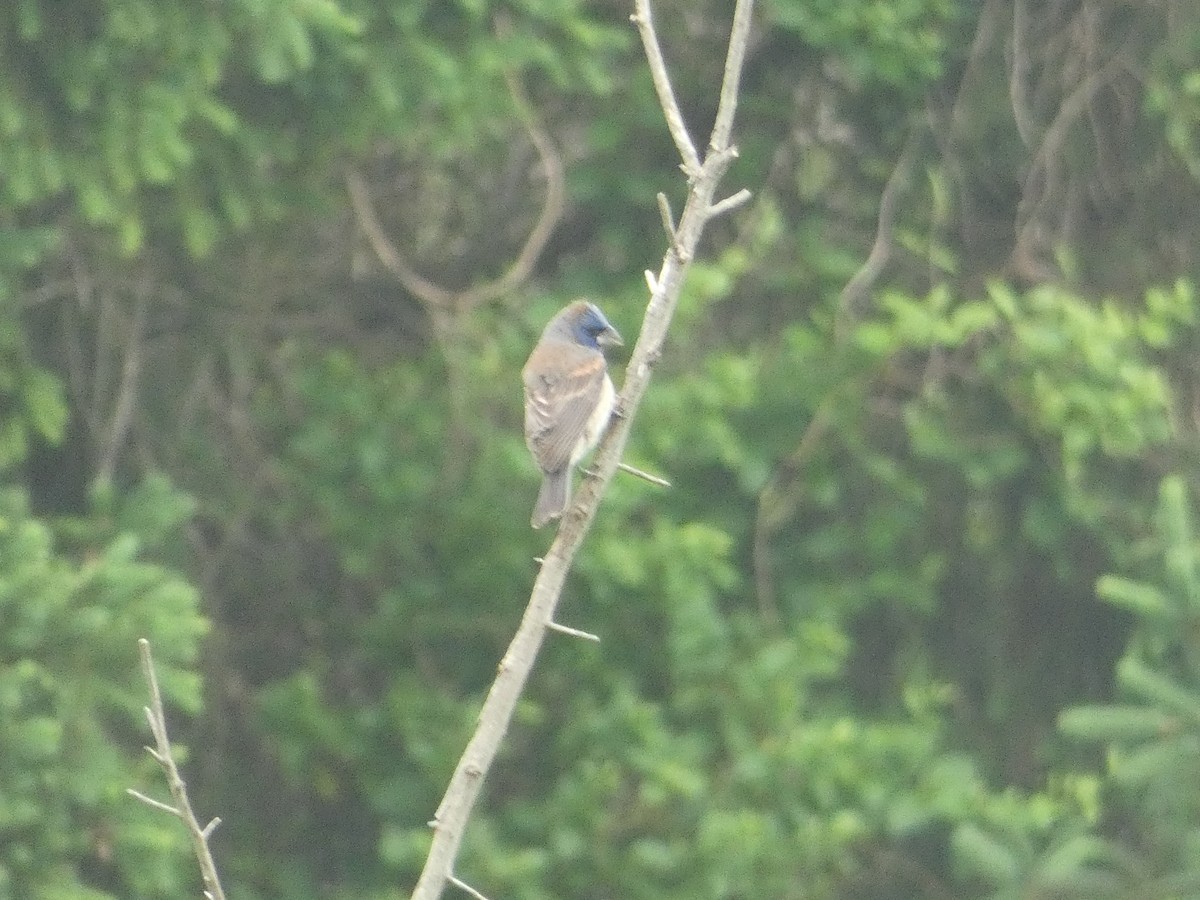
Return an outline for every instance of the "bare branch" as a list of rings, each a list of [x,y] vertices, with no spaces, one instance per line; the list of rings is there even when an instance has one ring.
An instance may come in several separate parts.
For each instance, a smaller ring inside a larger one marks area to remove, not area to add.
[[[583,481],[540,567],[523,618],[498,668],[498,673],[479,714],[479,723],[458,764],[432,822],[434,836],[426,862],[412,896],[414,900],[436,900],[453,877],[453,867],[471,813],[486,774],[495,759],[541,645],[550,627],[572,562],[594,520],[601,499],[618,468],[634,418],[662,349],[687,270],[712,209],[715,191],[733,156],[728,150],[741,63],[744,58],[753,0],[737,0],[719,109],[707,159],[700,165],[682,124],[651,20],[648,0],[637,0],[635,16],[667,121],[689,171],[688,196],[673,240],[665,255],[626,372],[617,408],[593,461],[595,476]]]
[[[546,626],[551,630],[570,636],[589,640],[598,643],[601,641],[600,637],[592,633],[580,630],[552,621]]]
[[[657,486],[667,488],[671,487],[671,483],[666,479],[659,476],[653,475],[623,462],[618,464],[619,470],[635,476]]]
[[[127,788],[126,793],[153,808],[164,811],[177,817],[181,817],[180,811],[174,807],[143,794],[136,790],[131,788]]]
[[[663,226],[669,240],[674,244],[676,237],[676,225],[669,201],[665,193],[660,192],[656,195]]]
[[[489,900],[485,896],[452,874],[447,880],[453,885],[469,895],[476,900]]]
[[[630,19],[638,28],[643,44],[653,81],[667,125],[682,159],[684,171],[690,181],[698,175],[700,168],[700,161],[675,97],[661,49],[653,24],[649,0],[636,0],[635,12]]]
[[[205,827],[201,827],[192,809],[185,785],[173,757],[168,737],[162,700],[148,640],[141,638],[138,643],[143,675],[149,688],[151,699],[147,714],[157,745],[155,750],[147,749],[162,767],[174,803],[173,807],[155,800],[129,788],[128,793],[150,806],[164,810],[180,818],[187,828],[205,886],[206,895],[214,900],[226,900],[208,844],[208,839],[220,820],[215,818]]]
[[[741,189],[736,193],[717,202],[710,207],[708,211],[709,218],[714,218],[727,213],[743,205],[751,199],[752,195],[750,191],[746,189]]]
[[[720,152],[731,148],[730,141],[740,86],[740,79],[750,35],[752,4],[739,2],[735,7],[718,108],[709,145],[712,150]]]

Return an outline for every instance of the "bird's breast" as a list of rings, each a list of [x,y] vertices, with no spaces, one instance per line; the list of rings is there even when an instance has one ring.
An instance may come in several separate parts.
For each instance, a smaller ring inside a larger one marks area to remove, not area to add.
[[[600,394],[595,408],[585,424],[584,431],[571,454],[571,466],[577,464],[597,443],[602,435],[614,408],[616,396],[614,387],[610,378],[605,374],[600,387]]]

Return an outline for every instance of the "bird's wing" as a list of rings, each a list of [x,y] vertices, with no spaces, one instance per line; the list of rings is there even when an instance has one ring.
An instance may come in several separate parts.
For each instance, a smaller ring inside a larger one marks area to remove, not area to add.
[[[527,445],[543,472],[557,472],[569,466],[573,450],[584,433],[587,422],[599,401],[606,372],[605,361],[601,353],[572,343],[543,341],[533,352],[523,372],[525,391],[525,430]]]

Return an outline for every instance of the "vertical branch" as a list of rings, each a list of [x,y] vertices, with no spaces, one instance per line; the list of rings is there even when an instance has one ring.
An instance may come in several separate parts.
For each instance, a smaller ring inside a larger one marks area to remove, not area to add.
[[[144,676],[150,691],[150,705],[144,708],[148,723],[155,740],[155,746],[145,748],[163,770],[174,805],[163,803],[131,789],[126,789],[130,795],[152,807],[169,813],[180,819],[187,829],[205,886],[205,896],[210,900],[226,900],[208,844],[209,837],[220,823],[220,818],[214,818],[206,826],[201,826],[193,811],[184,782],[173,757],[166,726],[164,709],[148,640],[142,638],[137,642]]]
[[[1032,147],[1036,137],[1034,120],[1029,98],[1028,81],[1032,64],[1027,51],[1027,39],[1030,31],[1029,14],[1026,0],[1015,0],[1013,11],[1012,46],[1012,60],[1009,81],[1009,90],[1014,120],[1019,136],[1026,147]]]
[[[654,364],[659,358],[685,275],[707,221],[742,204],[750,195],[745,190],[714,204],[713,199],[718,183],[737,153],[728,143],[732,129],[740,72],[748,41],[753,0],[737,0],[718,110],[707,156],[701,164],[683,125],[650,15],[649,0],[638,0],[633,20],[639,29],[667,123],[676,142],[689,183],[687,200],[677,228],[667,227],[668,246],[658,277],[648,277],[652,289],[639,337],[633,349],[614,418],[597,451],[590,476],[586,478],[543,561],[522,620],[498,668],[498,673],[480,712],[477,727],[458,764],[431,824],[435,832],[427,860],[412,896],[414,900],[436,900],[449,882],[458,883],[453,869],[468,821],[487,773],[497,753],[551,622],[574,558],[594,519],[601,499],[618,468],[634,416],[648,386]]]
[[[729,144],[740,86],[740,79],[750,35],[752,4],[739,2],[735,8],[728,51],[724,71],[719,103],[710,140],[710,147],[715,150],[724,150]]]
[[[681,156],[684,171],[691,180],[700,171],[700,161],[675,97],[661,49],[654,27],[649,0],[637,0],[635,13],[630,17],[639,31],[648,61],[653,81],[668,128]]]
[[[143,283],[137,289],[132,317],[128,325],[128,334],[120,381],[107,433],[102,436],[103,449],[97,469],[96,479],[101,482],[111,481],[134,415],[142,364],[144,332],[150,304],[150,287]]]
[[[918,129],[914,126],[894,168],[885,183],[880,199],[875,239],[865,262],[843,288],[838,298],[835,337],[838,342],[846,341],[850,329],[867,310],[871,291],[892,254],[896,207],[901,192],[907,187],[916,159],[920,136]]]

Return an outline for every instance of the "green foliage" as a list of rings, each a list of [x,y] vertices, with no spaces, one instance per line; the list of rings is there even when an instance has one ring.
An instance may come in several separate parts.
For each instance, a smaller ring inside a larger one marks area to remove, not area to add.
[[[671,479],[668,491],[619,475],[568,584],[562,620],[602,635],[599,647],[552,634],[468,835],[460,872],[490,896],[710,898],[1106,897],[1195,895],[1195,730],[1200,694],[1188,648],[1194,576],[1183,486],[1196,482],[1196,13],[1186,4],[1025,4],[1019,43],[1013,4],[922,0],[764,0],[758,6],[728,186],[751,188],[755,203],[712,224],[628,450],[629,461]],[[40,520],[14,489],[0,499],[0,720],[0,895],[176,897],[196,892],[178,824],[121,796],[128,784],[155,794],[159,779],[144,756],[134,637],[152,639],[182,725],[196,800],[226,820],[215,849],[234,897],[392,897],[414,880],[430,838],[426,826],[514,626],[549,535],[527,528],[536,477],[521,438],[518,368],[544,322],[566,299],[587,292],[632,336],[663,241],[655,193],[681,194],[677,160],[623,4],[565,0],[226,0],[222,3],[18,0],[0,10],[0,471],[28,485],[33,510],[67,507],[68,518]],[[550,138],[568,179],[562,216],[529,281],[492,306],[430,313],[374,263],[343,197],[346,168],[362,174],[386,234],[416,271],[453,288],[477,284],[508,266],[536,217],[545,177],[527,131],[532,121]],[[698,139],[712,116],[731,4],[659,0],[655,16],[686,121]],[[202,587],[215,627],[204,661],[209,703],[199,710],[196,597],[177,570]],[[858,303],[833,305],[877,240],[885,259]],[[84,503],[101,451],[117,464]]]
[[[0,309],[0,473],[10,472],[26,461],[31,444],[36,441],[55,443],[63,439],[68,410],[58,379],[52,372],[33,364],[18,319]],[[3,281],[0,277],[0,304],[4,296]]]
[[[1200,21],[1192,15],[1178,19],[1167,39],[1156,54],[1147,90],[1147,103],[1151,111],[1161,119],[1167,145],[1194,179],[1200,179],[1200,70],[1196,69],[1194,50],[1200,39]]]
[[[807,2],[803,0],[775,0],[764,4],[769,18],[785,32],[794,32],[805,42],[836,59],[849,77],[860,83],[876,83],[892,88],[916,90],[938,77],[943,71],[947,49],[944,30],[956,17],[957,11],[953,0],[905,0],[901,2],[883,2],[879,0],[860,0],[856,2]]]
[[[382,133],[404,141],[406,150],[453,153],[478,143],[480,130],[494,134],[510,104],[500,74],[533,67],[563,85],[582,78],[595,91],[611,87],[604,56],[615,45],[611,30],[583,16],[580,3],[527,2],[520,11],[531,26],[518,37],[496,38],[480,3],[382,5],[367,1],[236,0],[211,9],[181,0],[156,4],[115,1],[81,5],[68,15],[48,0],[23,0],[0,13],[0,190],[0,204],[11,210],[35,209],[58,197],[69,197],[81,223],[111,233],[115,248],[128,257],[145,249],[149,234],[160,231],[198,256],[210,254],[224,236],[276,218],[300,194],[327,198],[328,174],[319,175],[336,157]],[[421,118],[435,113],[444,128],[436,132],[412,128]],[[476,70],[475,91],[454,74],[466,65]],[[564,28],[573,50],[563,52]]]
[[[986,772],[955,745],[1012,739],[1012,752],[1042,753],[1058,706],[1086,690],[1050,622],[1090,614],[1090,592],[1064,599],[1063,588],[1092,570],[1067,548],[1074,541],[1100,556],[1138,526],[1141,496],[1115,464],[1170,440],[1170,399],[1154,354],[1190,339],[1192,294],[1183,283],[1130,312],[1045,288],[1019,296],[997,285],[978,301],[890,294],[845,347],[831,346],[820,325],[792,326],[771,342],[711,354],[699,363],[670,353],[636,429],[631,460],[669,473],[675,487],[665,493],[619,478],[580,562],[567,605],[604,636],[600,650],[573,651],[555,636],[520,714],[489,805],[469,834],[464,867],[493,888],[529,896],[600,895],[723,897],[742,889],[766,896],[834,896],[848,884],[870,897],[896,879],[883,848],[901,848],[926,877],[979,892],[1048,889],[1084,872],[1076,897],[1114,878],[1090,828],[1094,815],[1081,779],[1043,793],[993,792]],[[343,848],[347,870],[375,853],[393,881],[414,879],[428,838],[415,809],[432,806],[471,721],[471,695],[486,683],[516,614],[495,598],[520,596],[532,573],[521,561],[537,553],[525,525],[532,483],[516,427],[516,398],[498,376],[515,365],[541,314],[526,325],[486,315],[477,351],[460,356],[452,381],[484,415],[467,428],[430,411],[446,405],[435,360],[407,361],[369,373],[335,353],[296,373],[310,423],[291,439],[286,471],[307,509],[287,514],[330,538],[345,572],[363,587],[380,577],[376,605],[323,632],[312,663],[262,693],[286,784],[338,803],[369,797],[378,843]],[[731,255],[699,272],[672,339],[682,348],[699,338],[742,262]],[[1048,553],[1057,564],[1029,600],[1057,599],[1035,627],[989,615]],[[435,703],[426,678],[371,676],[404,656],[424,659],[447,696]],[[955,712],[981,680],[998,697],[979,719]],[[899,364],[945,373],[912,386],[893,381]],[[1015,673],[1031,655],[1058,666],[1058,688],[1047,691],[1042,664]],[[983,398],[991,414],[964,422],[960,409]],[[954,617],[954,629],[925,636],[935,613]],[[338,684],[361,684],[348,710]],[[867,629],[888,627],[891,643],[868,640]],[[386,746],[390,764],[376,770],[369,761]],[[768,564],[751,573],[744,562],[758,553]]]
[[[1200,882],[1195,852],[1200,840],[1196,824],[1200,809],[1200,782],[1196,775],[1200,741],[1200,657],[1192,637],[1200,617],[1200,545],[1192,518],[1192,501],[1184,481],[1172,476],[1161,484],[1156,530],[1152,540],[1154,577],[1144,580],[1109,575],[1098,584],[1099,596],[1135,615],[1136,625],[1129,647],[1115,670],[1121,703],[1077,707],[1064,711],[1058,723],[1066,735],[1079,740],[1104,744],[1107,749],[1109,791],[1114,795],[1114,816],[1137,830],[1140,867],[1154,875],[1163,892],[1194,891]]]
[[[199,680],[194,669],[198,640],[204,629],[194,590],[176,574],[139,558],[140,533],[91,525],[86,549],[64,554],[49,526],[31,516],[20,494],[11,488],[0,493],[0,614],[5,624],[0,637],[0,705],[5,751],[0,757],[0,895],[18,897],[179,896],[192,880],[186,841],[177,821],[136,803],[124,793],[131,785],[153,792],[158,768],[143,752],[145,689],[137,662],[136,639],[147,636],[153,643],[166,696],[177,707],[194,713],[199,703]],[[169,505],[155,517],[142,512],[143,534],[153,538],[176,522]]]

